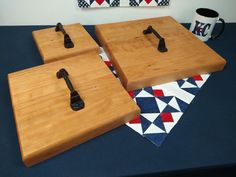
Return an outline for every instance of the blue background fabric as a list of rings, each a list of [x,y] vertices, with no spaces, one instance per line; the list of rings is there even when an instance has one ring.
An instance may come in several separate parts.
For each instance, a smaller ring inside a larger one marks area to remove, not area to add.
[[[136,133],[126,126],[122,126],[59,155],[30,168],[25,167],[21,159],[20,151],[17,137],[10,97],[7,76],[8,73],[43,64],[41,58],[32,37],[32,31],[39,29],[46,28],[47,26],[0,27],[0,117],[0,176],[6,176],[10,177],[19,176],[23,177],[32,176],[37,177],[42,176],[46,177],[97,176],[133,176],[137,175],[150,176],[155,176],[158,174],[162,176],[190,175],[194,176],[200,173],[206,174],[213,173],[217,176],[222,173],[229,173],[228,168],[233,174],[236,166],[236,110],[235,106],[236,94],[236,54],[235,50],[236,42],[236,24],[227,24],[223,35],[218,39],[206,43],[227,60],[227,65],[224,71],[212,74],[188,108],[183,116],[161,147],[158,148],[147,140]],[[94,31],[94,26],[85,26],[88,32],[97,40]]]

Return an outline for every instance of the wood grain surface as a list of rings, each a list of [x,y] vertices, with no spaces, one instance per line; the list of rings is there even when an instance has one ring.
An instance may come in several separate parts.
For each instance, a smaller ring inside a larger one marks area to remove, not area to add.
[[[154,85],[168,82],[200,74],[218,71],[223,69],[226,63],[226,62],[223,58],[204,43],[197,38],[180,24],[171,17],[161,17],[157,18],[147,19],[132,21],[115,23],[98,25],[96,27],[96,33],[102,45],[109,56],[121,80],[123,85],[128,91]],[[144,35],[143,32],[150,24],[165,40],[168,52],[162,53],[157,50],[158,39],[152,34]]]
[[[139,108],[119,82],[110,71],[100,58],[94,52],[86,55],[82,55],[59,61],[12,73],[8,75],[9,84],[17,131],[22,158],[26,166],[30,166],[42,161],[106,132],[123,124],[132,119],[140,113]],[[79,93],[85,103],[85,108],[78,111],[73,111],[70,107],[70,93],[63,78],[57,80],[56,73],[60,68],[64,68],[69,72],[69,77],[74,87]]]
[[[64,47],[64,37],[63,33],[59,31],[55,33],[55,27],[39,30],[35,31],[34,30],[32,34],[44,63],[47,63],[55,61],[82,54],[92,51],[96,51],[99,52],[99,47],[97,44],[87,32],[83,27],[82,25],[78,24],[71,24],[73,25],[68,25],[62,26],[69,35],[74,44],[74,48],[69,48],[69,49]]]

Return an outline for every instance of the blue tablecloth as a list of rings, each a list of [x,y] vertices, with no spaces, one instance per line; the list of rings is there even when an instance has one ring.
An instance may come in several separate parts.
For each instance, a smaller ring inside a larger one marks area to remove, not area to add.
[[[223,35],[218,39],[206,43],[227,60],[227,65],[224,71],[212,74],[179,122],[168,136],[165,142],[158,148],[126,126],[122,126],[105,134],[35,166],[28,168],[24,166],[21,159],[8,86],[7,75],[9,73],[42,64],[41,58],[33,40],[31,32],[38,29],[44,28],[47,26],[0,27],[0,137],[0,176],[32,176],[37,177],[42,176],[47,177],[96,176],[122,176],[143,174],[145,176],[153,174],[171,175],[182,174],[182,173],[195,174],[202,170],[205,171],[211,169],[215,172],[217,167],[230,167],[231,171],[236,165],[236,86],[236,24],[227,24]],[[96,39],[94,32],[94,26],[85,26],[89,33]]]

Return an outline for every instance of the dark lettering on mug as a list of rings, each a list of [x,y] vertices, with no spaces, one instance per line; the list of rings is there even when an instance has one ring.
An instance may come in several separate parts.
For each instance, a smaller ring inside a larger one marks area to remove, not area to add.
[[[197,20],[194,28],[192,32],[193,33],[199,36],[202,36],[204,37],[208,34],[206,32],[210,29],[211,25],[212,24],[206,23],[202,23],[198,21]]]

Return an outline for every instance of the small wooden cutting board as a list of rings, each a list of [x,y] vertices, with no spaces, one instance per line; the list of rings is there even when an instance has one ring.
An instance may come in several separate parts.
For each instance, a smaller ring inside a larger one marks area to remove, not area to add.
[[[62,32],[60,31],[56,32],[54,27],[35,31],[34,30],[32,34],[44,63],[47,63],[55,61],[82,54],[92,51],[97,51],[98,54],[99,50],[99,46],[97,44],[87,32],[83,27],[81,24],[74,24],[70,25],[64,25],[63,27],[68,35],[69,35],[71,39],[74,44],[74,48],[65,48],[64,45],[64,36]]]
[[[139,108],[119,82],[113,75],[101,59],[95,53],[91,53],[86,55],[82,55],[24,70],[9,74],[8,78],[18,137],[22,158],[26,166],[30,166],[42,161],[73,147],[104,133],[125,123],[135,118],[140,112]],[[69,74],[69,78],[75,89],[79,93],[85,104],[84,108],[78,111],[73,111],[70,106],[70,92],[63,78],[59,79],[56,76],[57,71],[62,68],[66,69]]]
[[[121,80],[123,85],[128,91],[154,85],[168,82],[200,74],[218,71],[223,69],[226,63],[224,59],[204,43],[197,38],[180,24],[171,17],[162,17],[156,18],[124,22],[98,25],[96,27],[96,33],[100,42],[108,54]],[[157,50],[157,46],[159,41],[153,34],[144,35],[143,32],[150,24],[165,40],[168,51],[163,53]]]

